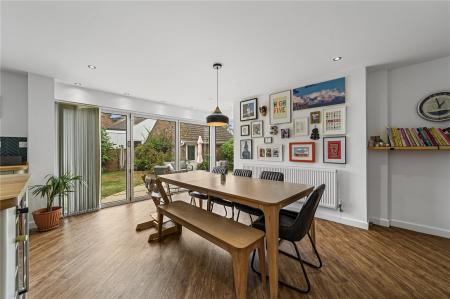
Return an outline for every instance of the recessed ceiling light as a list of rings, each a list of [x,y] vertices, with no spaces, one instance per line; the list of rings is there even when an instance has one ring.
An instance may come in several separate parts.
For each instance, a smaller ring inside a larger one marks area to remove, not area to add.
[[[338,61],[343,59],[341,58],[343,57],[340,56],[332,58],[333,61]]]
[[[126,96],[130,96],[132,94],[125,92],[124,95]]]
[[[78,86],[82,86],[82,84],[78,82],[75,82],[74,85]]]
[[[95,65],[88,65],[88,68],[93,70],[97,68],[96,67]]]

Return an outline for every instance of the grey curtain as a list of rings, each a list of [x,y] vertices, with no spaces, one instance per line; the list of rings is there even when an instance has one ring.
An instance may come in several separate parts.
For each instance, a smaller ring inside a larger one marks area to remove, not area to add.
[[[100,146],[99,109],[94,107],[79,106],[59,103],[58,105],[59,139],[59,173],[61,174],[69,172],[75,175],[80,175],[86,181],[87,186],[81,186],[77,183],[73,193],[61,200],[64,215],[66,216],[84,213],[94,211],[100,209]]]

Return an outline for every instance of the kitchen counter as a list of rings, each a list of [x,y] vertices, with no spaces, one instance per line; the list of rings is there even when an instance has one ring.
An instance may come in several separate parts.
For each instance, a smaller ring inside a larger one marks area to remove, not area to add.
[[[28,164],[24,164],[20,165],[2,166],[0,166],[0,172],[4,172],[21,173],[25,173],[28,169],[29,168]]]
[[[18,205],[18,203],[25,193],[29,185],[30,175],[26,174],[14,174],[10,175],[0,175],[0,210],[8,209],[14,207]]]

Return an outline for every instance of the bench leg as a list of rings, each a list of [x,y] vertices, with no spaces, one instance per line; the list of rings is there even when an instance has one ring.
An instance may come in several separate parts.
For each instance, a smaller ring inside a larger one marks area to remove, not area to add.
[[[263,289],[267,288],[266,287],[266,272],[265,253],[265,249],[264,238],[259,242],[258,243],[258,253],[259,261],[260,265],[259,266],[261,274],[261,278]]]
[[[178,234],[181,234],[182,232],[182,225],[181,225],[177,223],[175,223],[177,230]]]
[[[242,299],[247,298],[247,289],[248,267],[248,253],[244,250],[235,250],[232,254],[233,266],[234,278],[234,282],[236,297],[238,299]]]

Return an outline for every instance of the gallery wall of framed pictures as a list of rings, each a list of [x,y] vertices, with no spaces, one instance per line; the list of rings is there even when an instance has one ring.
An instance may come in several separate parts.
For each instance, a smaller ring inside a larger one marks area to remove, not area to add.
[[[324,163],[347,164],[347,156],[346,118],[347,114],[345,89],[346,85],[346,77],[340,78],[270,93],[266,97],[244,99],[240,101],[239,118],[240,137],[239,148],[241,159],[258,161],[300,163]]]

